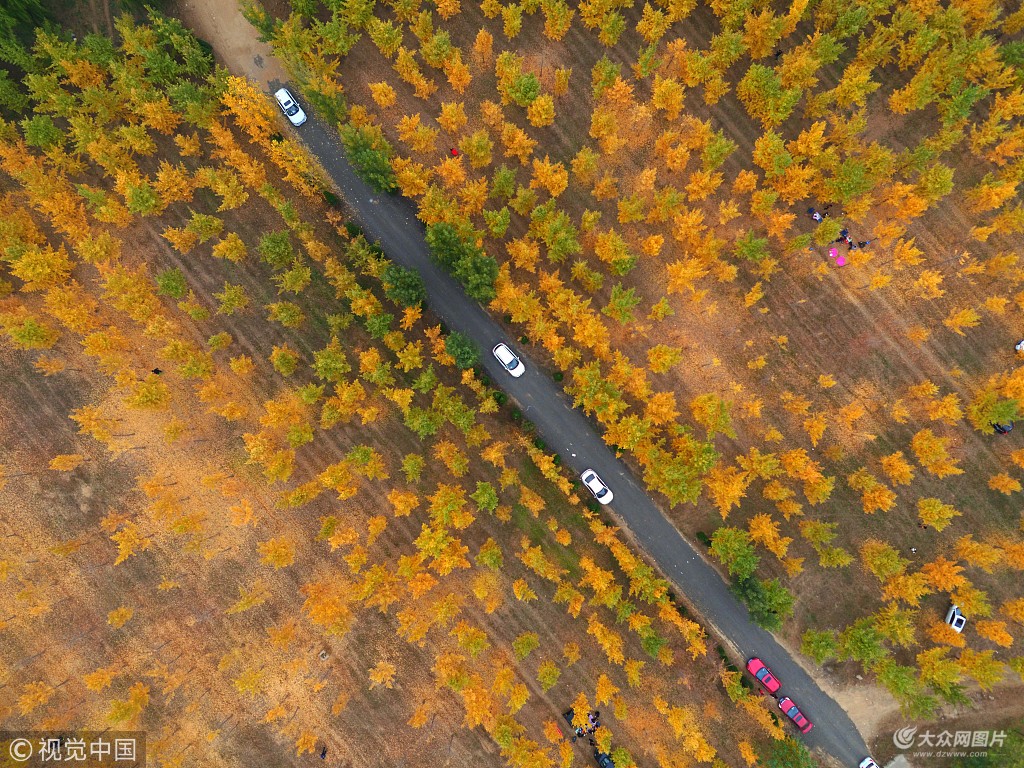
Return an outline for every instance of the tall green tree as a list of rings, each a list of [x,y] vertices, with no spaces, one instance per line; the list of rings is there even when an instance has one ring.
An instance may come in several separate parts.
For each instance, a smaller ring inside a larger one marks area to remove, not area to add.
[[[471,368],[479,362],[480,356],[480,349],[473,340],[458,332],[452,332],[445,338],[445,350],[454,358],[457,367],[464,370]]]
[[[761,580],[752,577],[734,582],[733,590],[747,605],[752,621],[770,631],[777,631],[782,628],[783,623],[792,613],[795,598],[777,578]]]
[[[413,307],[422,305],[428,296],[422,277],[414,270],[407,269],[395,264],[389,264],[385,269],[381,279],[385,289],[386,296],[400,307]]]
[[[497,262],[483,251],[477,243],[478,234],[470,227],[465,227],[466,231],[461,231],[449,223],[442,222],[429,225],[426,238],[430,254],[433,260],[442,266],[461,282],[469,296],[479,301],[489,301],[495,297],[494,285],[498,272]]]
[[[729,575],[741,580],[749,578],[754,574],[759,563],[759,558],[755,552],[751,537],[747,531],[734,527],[723,526],[717,529],[712,536],[711,552],[727,568]]]
[[[774,69],[758,64],[752,64],[737,86],[737,94],[749,114],[760,121],[767,128],[776,127],[788,118],[803,94],[799,88],[785,88]]]
[[[390,193],[397,191],[397,182],[390,162],[394,154],[394,150],[379,127],[374,125],[357,126],[350,123],[340,127],[340,134],[348,159],[360,177],[378,191]]]
[[[766,768],[816,768],[818,764],[806,746],[802,742],[790,737],[781,740],[773,741],[768,748],[768,754],[763,763]]]

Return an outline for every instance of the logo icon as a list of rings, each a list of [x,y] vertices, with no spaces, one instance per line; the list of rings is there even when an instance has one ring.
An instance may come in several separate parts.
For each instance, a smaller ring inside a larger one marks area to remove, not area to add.
[[[16,738],[9,743],[9,753],[12,759],[17,762],[25,762],[32,756],[33,750],[31,742],[26,738]]]
[[[907,749],[913,746],[915,735],[918,729],[916,726],[909,726],[900,729],[893,734],[893,742],[896,747],[900,749]]]

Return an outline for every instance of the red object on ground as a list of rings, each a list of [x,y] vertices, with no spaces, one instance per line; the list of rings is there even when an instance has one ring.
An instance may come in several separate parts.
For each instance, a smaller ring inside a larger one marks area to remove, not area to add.
[[[450,148],[450,153],[452,157],[458,157],[460,153],[459,152],[456,148]]]

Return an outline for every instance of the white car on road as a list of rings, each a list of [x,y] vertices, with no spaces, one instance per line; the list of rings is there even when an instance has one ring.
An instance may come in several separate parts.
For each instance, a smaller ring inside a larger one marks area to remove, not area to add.
[[[859,768],[879,768],[878,764],[870,757],[865,757],[859,765]]]
[[[518,357],[512,351],[505,343],[499,343],[492,350],[494,356],[502,365],[510,375],[517,378],[521,376],[525,373],[525,367]]]
[[[606,505],[610,503],[613,499],[613,493],[593,469],[587,469],[582,473],[581,478],[584,484],[593,494],[599,503]]]
[[[307,117],[304,112],[295,101],[290,92],[286,88],[282,88],[275,92],[274,96],[281,109],[294,126],[300,126],[306,121]]]

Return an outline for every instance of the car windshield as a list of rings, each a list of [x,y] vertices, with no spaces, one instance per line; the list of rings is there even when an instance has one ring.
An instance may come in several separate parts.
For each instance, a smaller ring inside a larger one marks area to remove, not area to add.
[[[603,488],[599,488],[601,489],[597,490],[596,494],[599,498],[603,498],[607,493],[607,489]]]
[[[768,670],[763,667],[757,671],[756,675],[759,680],[764,680],[769,677]]]
[[[787,715],[791,718],[795,719],[800,713],[795,705],[790,707],[787,711]]]
[[[285,111],[288,116],[294,116],[299,110],[298,106],[291,102],[290,106],[285,106]]]
[[[513,356],[510,360],[505,363],[506,368],[510,371],[517,367],[518,363],[518,359]]]

